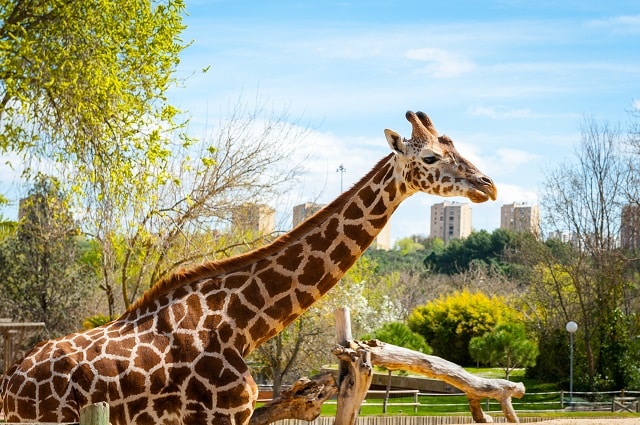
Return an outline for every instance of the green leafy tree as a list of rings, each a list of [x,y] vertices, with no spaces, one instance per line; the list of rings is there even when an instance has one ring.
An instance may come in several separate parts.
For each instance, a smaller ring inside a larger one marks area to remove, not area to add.
[[[415,252],[420,251],[425,249],[424,245],[416,241],[412,238],[404,238],[397,240],[394,244],[394,250],[398,250],[402,254],[406,254]]]
[[[489,266],[496,265],[503,269],[504,272],[508,272],[508,267],[504,260],[505,253],[513,246],[513,242],[516,236],[514,232],[502,229],[496,229],[491,234],[484,230],[473,232],[466,239],[455,239],[449,242],[444,249],[440,250],[435,249],[425,258],[424,263],[426,267],[437,272],[451,275],[468,270],[472,263],[477,262],[482,262]]]
[[[409,317],[408,324],[411,330],[423,336],[429,345],[433,348],[434,354],[464,366],[474,364],[469,352],[469,342],[473,337],[480,336],[494,328],[499,323],[514,321],[519,318],[519,313],[507,305],[503,297],[490,297],[480,292],[471,293],[467,289],[450,295],[441,297],[415,309]]]
[[[190,140],[174,132],[181,127],[179,111],[168,103],[166,92],[177,83],[174,72],[185,44],[180,38],[184,5],[183,0],[135,1],[82,0],[60,1],[38,0],[31,1],[5,0],[0,7],[0,151],[21,154],[28,179],[43,159],[59,178],[60,185],[71,189],[74,207],[105,211],[99,223],[90,212],[84,215],[93,227],[88,232],[100,244],[99,258],[103,270],[117,270],[116,239],[132,230],[121,222],[122,216],[137,217],[136,205],[149,205],[138,195],[147,193],[150,198],[169,178],[167,163],[173,145],[189,146]],[[110,316],[115,314],[115,294],[114,275],[103,277],[103,286],[109,299]]]
[[[83,0],[61,1],[37,0],[30,1],[3,0],[0,9],[0,101],[0,149],[25,153],[29,157],[49,158],[59,162],[74,161],[76,171],[88,182],[94,183],[96,164],[110,164],[113,173],[124,173],[123,178],[130,177],[141,158],[152,162],[167,154],[161,135],[164,128],[170,127],[177,110],[167,103],[165,93],[175,81],[172,75],[184,45],[179,36],[184,28],[182,22],[183,2],[179,0],[155,1],[132,1]]]
[[[9,219],[0,213],[0,240],[10,235],[15,229],[18,224],[14,221]],[[4,195],[0,195],[0,208],[7,206],[10,202]]]
[[[360,339],[376,339],[391,344],[426,354],[431,354],[433,351],[422,336],[412,331],[407,324],[399,322],[390,322],[383,325],[379,328],[375,330],[370,334],[364,336]]]
[[[634,206],[633,192],[638,188],[630,182],[638,181],[637,161],[633,161],[623,143],[628,139],[619,126],[587,118],[581,128],[581,140],[576,146],[575,155],[560,166],[548,171],[541,193],[541,204],[545,211],[545,225],[548,229],[571,235],[571,243],[529,243],[519,250],[531,266],[527,284],[529,292],[523,299],[530,308],[528,313],[539,331],[540,355],[537,363],[542,365],[565,364],[568,348],[557,350],[545,345],[555,343],[552,330],[556,329],[568,339],[564,326],[571,319],[579,325],[575,338],[575,364],[574,375],[577,388],[584,390],[616,390],[630,387],[636,381],[637,373],[633,373],[639,353],[637,344],[630,343],[631,337],[640,333],[637,311],[640,306],[640,283],[637,272],[638,256],[634,253],[623,250],[619,245],[620,226],[623,209],[630,203]],[[568,375],[568,365],[564,371],[558,370],[558,381],[564,381]],[[544,375],[550,372],[537,367],[532,371]]]
[[[492,330],[487,332],[482,336],[470,338],[469,349],[472,358],[481,363],[499,367],[503,369],[505,373],[505,379],[509,379],[511,372],[515,369],[534,365],[538,352],[537,344],[532,340],[527,338],[524,324],[520,323],[503,323],[498,325]]]
[[[0,252],[0,293],[7,313],[16,320],[35,321],[45,322],[46,329],[50,336],[56,336],[80,329],[85,299],[96,279],[91,269],[83,260],[78,241],[79,236],[78,227],[67,208],[64,197],[55,180],[41,175],[25,200],[21,204],[21,219],[15,234],[4,240]]]

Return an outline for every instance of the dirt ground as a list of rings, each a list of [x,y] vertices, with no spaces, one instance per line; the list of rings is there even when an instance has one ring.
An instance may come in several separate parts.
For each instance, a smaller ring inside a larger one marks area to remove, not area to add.
[[[537,422],[537,424],[544,425],[640,425],[640,418],[628,418],[624,419],[606,418],[601,419],[556,419],[547,421]]]

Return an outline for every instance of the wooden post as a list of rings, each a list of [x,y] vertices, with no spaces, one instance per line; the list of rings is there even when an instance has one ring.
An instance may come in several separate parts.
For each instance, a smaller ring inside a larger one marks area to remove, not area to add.
[[[361,404],[367,393],[373,378],[373,368],[371,362],[371,354],[367,352],[357,352],[350,347],[351,336],[350,313],[348,307],[337,308],[334,313],[336,322],[336,330],[338,345],[334,348],[333,353],[340,360],[336,419],[333,425],[355,425]]]
[[[80,425],[109,425],[109,405],[105,402],[100,402],[94,404],[83,407],[80,412]]]
[[[335,310],[334,315],[335,319],[336,337],[336,344],[343,346],[347,346],[348,342],[352,340],[352,335],[350,319],[350,311],[348,307],[342,307]],[[338,386],[340,386],[344,377],[348,375],[349,371],[349,362],[340,360],[339,363],[339,371]]]

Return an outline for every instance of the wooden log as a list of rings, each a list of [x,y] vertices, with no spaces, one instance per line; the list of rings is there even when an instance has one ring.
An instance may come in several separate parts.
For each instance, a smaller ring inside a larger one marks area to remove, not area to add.
[[[284,391],[279,398],[271,401],[260,407],[255,409],[250,420],[250,425],[266,425],[279,420],[288,419],[299,419],[307,421],[314,421],[320,414],[322,405],[326,400],[335,395],[338,390],[336,381],[331,373],[324,373],[311,379],[305,378],[301,378],[289,389]]]
[[[105,402],[100,402],[94,404],[83,407],[80,411],[80,425],[109,425],[109,405]]]
[[[355,425],[360,407],[367,394],[373,378],[373,368],[371,362],[371,353],[364,351],[359,352],[340,346],[336,346],[332,353],[337,356],[341,362],[347,365],[349,370],[340,383],[338,391],[337,405],[335,425]]]
[[[338,346],[332,351],[339,359],[339,368],[338,395],[335,425],[355,425],[360,406],[365,397],[373,379],[373,369],[368,352],[358,352],[349,348],[349,342],[352,338],[350,320],[350,313],[347,307],[337,308],[334,313],[336,324],[336,331]]]
[[[493,422],[490,416],[483,412],[480,404],[481,398],[490,398],[499,401],[503,412],[508,422],[517,424],[519,421],[511,402],[512,397],[521,398],[525,393],[525,388],[523,384],[500,379],[491,379],[479,377],[466,372],[461,366],[436,356],[428,355],[375,340],[367,341],[350,341],[349,346],[352,351],[371,353],[371,362],[376,365],[383,366],[390,370],[405,370],[443,381],[465,392],[470,403],[470,409],[475,422],[480,423]]]

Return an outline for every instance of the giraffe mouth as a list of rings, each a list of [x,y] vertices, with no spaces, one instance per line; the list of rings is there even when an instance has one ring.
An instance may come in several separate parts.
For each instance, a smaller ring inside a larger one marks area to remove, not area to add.
[[[478,188],[475,188],[469,191],[467,196],[472,202],[477,203],[482,203],[492,199],[494,202],[497,198],[497,187],[493,184],[486,184],[482,185]]]

